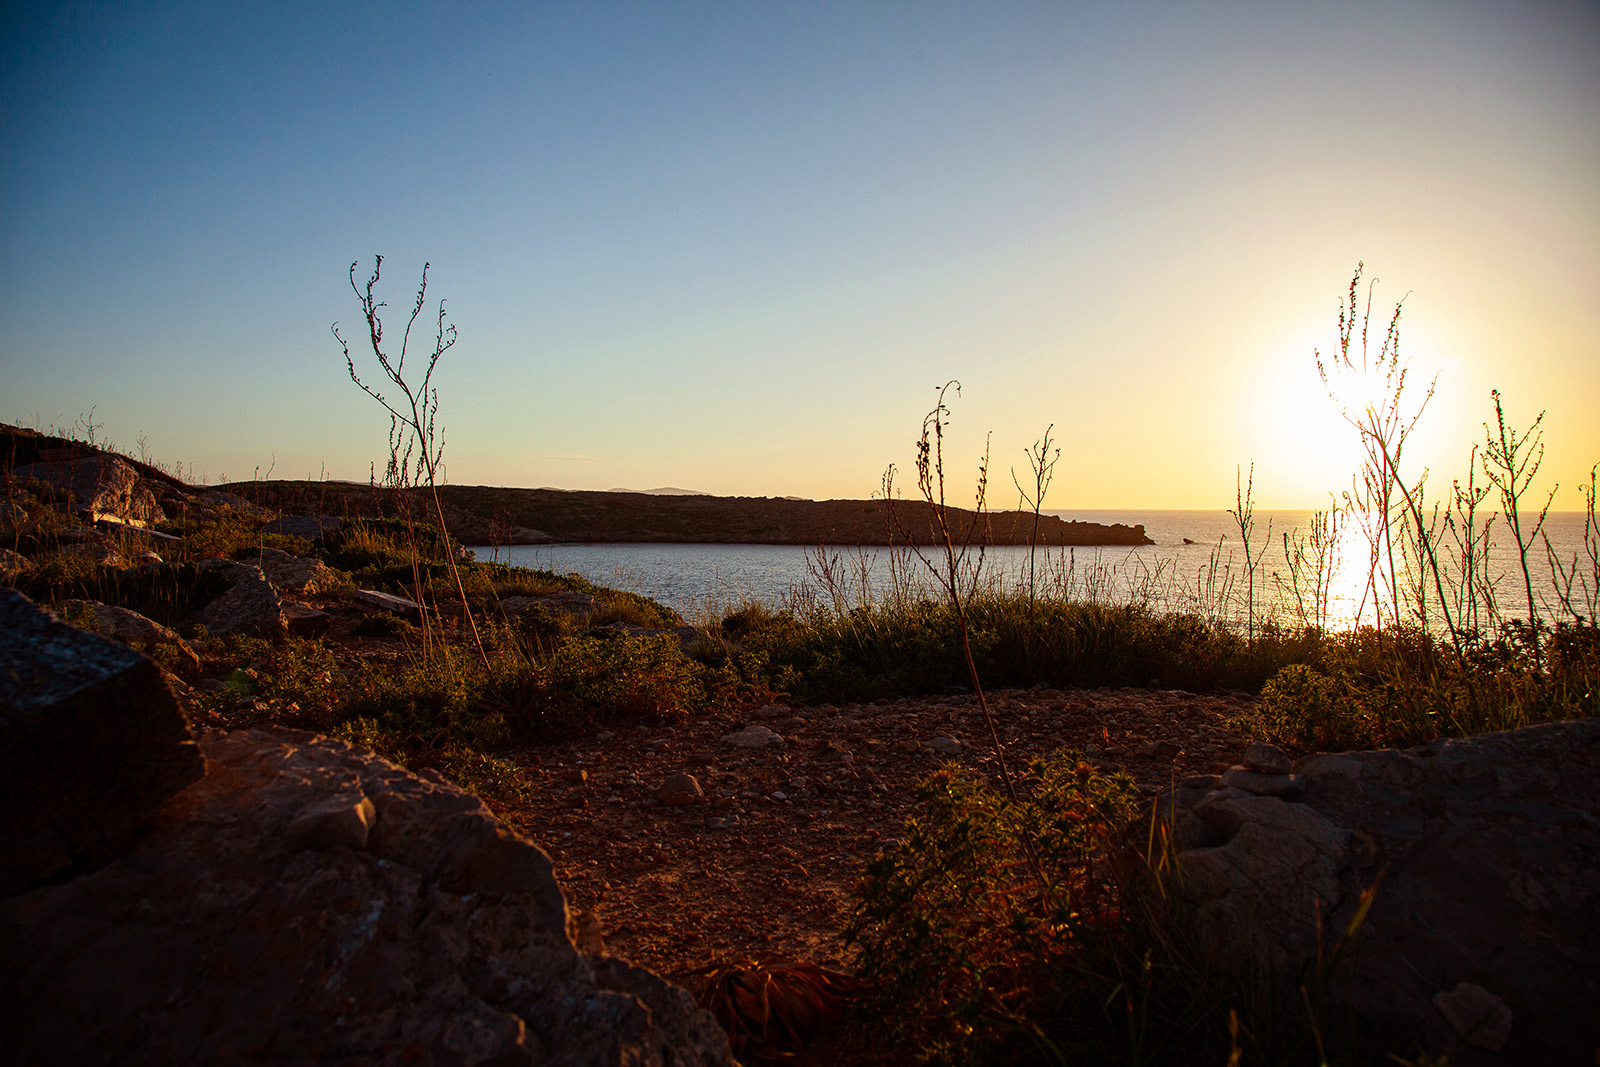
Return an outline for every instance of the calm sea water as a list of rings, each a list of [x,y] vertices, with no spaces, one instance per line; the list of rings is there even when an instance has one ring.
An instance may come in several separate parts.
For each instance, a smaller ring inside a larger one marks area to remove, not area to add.
[[[649,595],[693,620],[716,618],[729,608],[752,602],[774,607],[820,603],[849,606],[890,596],[896,581],[927,584],[927,572],[916,558],[892,558],[885,548],[811,550],[800,546],[693,544],[607,544],[477,547],[478,558],[582,576],[595,583]],[[1228,512],[1204,510],[1138,511],[1065,510],[1052,512],[1066,519],[1143,525],[1156,545],[1040,550],[1031,559],[1037,589],[1110,603],[1141,602],[1161,610],[1190,611],[1239,623],[1248,615],[1249,583],[1241,534]],[[1304,511],[1257,511],[1250,555],[1259,557],[1254,580],[1255,617],[1294,622],[1316,606],[1305,569],[1299,597],[1293,590],[1284,542],[1304,537],[1312,514]],[[1358,615],[1371,619],[1373,594],[1367,585],[1370,550],[1357,522],[1351,519],[1338,539],[1327,597],[1327,624],[1347,627]],[[1520,567],[1510,535],[1498,521],[1492,528],[1489,580],[1505,616],[1526,615]],[[1030,550],[1007,546],[987,549],[979,579],[1012,588],[1028,588]],[[1550,513],[1544,530],[1559,559],[1586,565],[1583,514]],[[1537,609],[1549,619],[1563,614],[1543,541],[1530,554]],[[1592,566],[1570,592],[1583,604],[1594,603]],[[1401,587],[1407,586],[1403,560],[1398,568]],[[1386,580],[1378,592],[1388,602]]]

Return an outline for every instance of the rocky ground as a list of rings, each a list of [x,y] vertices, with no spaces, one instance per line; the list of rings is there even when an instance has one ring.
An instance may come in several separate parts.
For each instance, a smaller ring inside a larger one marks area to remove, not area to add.
[[[500,815],[547,847],[574,907],[587,915],[609,951],[671,976],[741,955],[777,954],[844,969],[852,960],[838,937],[862,863],[896,835],[915,810],[912,785],[946,758],[991,773],[994,761],[976,698],[963,695],[815,707],[770,705],[742,718],[712,717],[674,727],[632,728],[519,753],[537,787],[528,803],[500,807]],[[1250,698],[1129,689],[1063,690],[997,691],[990,699],[1013,769],[1062,747],[1080,748],[1102,766],[1127,768],[1146,791],[1238,763],[1246,746],[1228,725]]]

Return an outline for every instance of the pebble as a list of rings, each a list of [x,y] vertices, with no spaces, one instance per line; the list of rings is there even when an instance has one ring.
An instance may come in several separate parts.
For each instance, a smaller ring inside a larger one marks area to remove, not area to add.
[[[949,757],[953,757],[961,754],[963,747],[960,741],[947,735],[941,735],[927,742],[926,747],[936,754]]]
[[[739,731],[723,736],[721,740],[736,747],[751,749],[783,744],[784,740],[780,735],[768,728],[757,724],[752,724]]]
[[[1181,747],[1168,741],[1153,741],[1142,746],[1136,751],[1139,756],[1165,762],[1175,759],[1182,751]]]
[[[704,795],[701,785],[693,775],[679,773],[669,776],[657,793],[657,798],[661,803],[671,806],[683,806],[693,804],[702,799]]]

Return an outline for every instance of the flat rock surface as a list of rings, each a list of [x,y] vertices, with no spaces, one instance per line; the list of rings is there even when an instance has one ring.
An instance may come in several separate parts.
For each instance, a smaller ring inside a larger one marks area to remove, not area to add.
[[[545,853],[497,819],[477,800],[432,775],[417,776],[342,742],[290,730],[250,730],[203,738],[208,775],[164,805],[121,856],[93,874],[0,899],[0,1022],[10,1062],[94,1064],[202,1063],[704,1065],[733,1063],[720,1028],[682,991],[620,961],[584,956],[571,944],[566,904]]]

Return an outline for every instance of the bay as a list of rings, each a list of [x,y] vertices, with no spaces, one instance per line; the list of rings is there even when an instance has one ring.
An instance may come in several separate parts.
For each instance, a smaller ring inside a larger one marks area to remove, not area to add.
[[[1230,513],[1221,510],[1054,510],[1063,519],[1144,526],[1153,546],[1030,550],[1025,546],[996,546],[985,549],[979,579],[991,587],[1028,590],[1030,566],[1038,593],[1106,603],[1141,603],[1156,610],[1194,612],[1206,618],[1242,625],[1252,616],[1291,624],[1316,615],[1317,605],[1309,569],[1289,566],[1296,544],[1306,537],[1313,514],[1307,511],[1257,510],[1251,532],[1250,557],[1256,560],[1253,587],[1239,528]],[[693,621],[713,621],[748,603],[775,609],[823,605],[843,609],[902,593],[933,594],[932,579],[920,560],[882,548],[820,550],[788,545],[620,543],[577,543],[529,546],[473,546],[479,559],[581,576],[595,583],[653,597]],[[1579,610],[1595,611],[1595,577],[1584,540],[1585,515],[1579,512],[1551,512],[1540,541],[1528,555],[1537,609],[1546,620],[1569,617],[1543,539],[1565,565],[1577,558],[1579,577],[1566,592]],[[1371,622],[1375,597],[1392,611],[1386,567],[1375,588],[1368,584],[1370,547],[1357,518],[1348,518],[1333,547],[1338,560],[1326,583],[1325,622],[1332,627],[1348,627],[1358,617]],[[1502,519],[1492,524],[1487,586],[1505,617],[1527,615],[1518,553]],[[1415,562],[1399,558],[1395,574],[1401,589],[1414,588]]]

